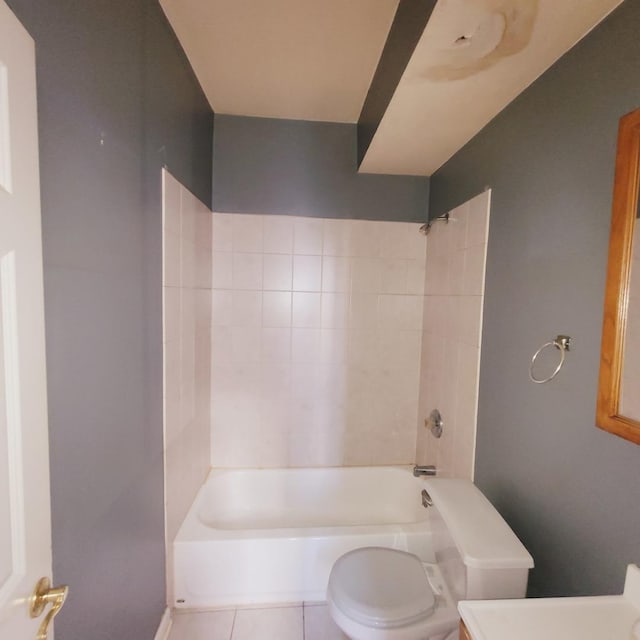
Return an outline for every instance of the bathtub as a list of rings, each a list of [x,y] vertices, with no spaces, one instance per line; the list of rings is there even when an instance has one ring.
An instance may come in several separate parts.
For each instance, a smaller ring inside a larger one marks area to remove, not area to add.
[[[335,560],[347,551],[364,546],[382,546],[409,551],[430,562],[434,561],[432,534],[427,511],[421,504],[422,479],[414,478],[409,467],[352,467],[342,468],[213,470],[198,494],[173,544],[174,564],[174,606],[181,608],[198,608],[324,600],[329,574]]]

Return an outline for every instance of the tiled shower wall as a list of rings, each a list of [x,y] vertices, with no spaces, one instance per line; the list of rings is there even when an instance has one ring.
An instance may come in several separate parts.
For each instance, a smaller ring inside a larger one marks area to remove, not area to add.
[[[473,479],[477,410],[483,301],[490,200],[490,191],[488,190],[450,212],[449,223],[438,221],[433,223],[428,238],[424,306],[424,317],[417,446],[417,460],[422,463],[436,464],[439,475]],[[436,439],[424,426],[424,420],[434,408],[440,409],[444,423],[442,438]]]
[[[418,413],[426,244],[415,223],[319,219],[285,216],[216,213],[213,217],[212,412],[211,463],[217,467],[240,467],[391,464],[413,463],[415,455],[415,426]]]
[[[163,170],[163,328],[164,350],[164,431],[165,453],[165,521],[167,552],[166,562],[168,590],[173,583],[172,570],[171,543],[209,469],[210,427],[211,273],[211,212],[193,195],[165,170]],[[168,602],[173,602],[172,596],[168,593]]]

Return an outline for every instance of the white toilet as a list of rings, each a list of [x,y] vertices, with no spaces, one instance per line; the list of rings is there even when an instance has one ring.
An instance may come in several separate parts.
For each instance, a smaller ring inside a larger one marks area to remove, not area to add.
[[[525,598],[528,572],[533,566],[533,559],[506,523],[486,498],[469,480],[431,478],[419,481],[417,491],[425,488],[434,504],[428,509],[434,547],[426,558],[400,550],[376,547],[356,549],[340,557],[334,564],[328,583],[327,600],[332,618],[351,640],[456,640],[459,621],[457,602],[462,599]]]

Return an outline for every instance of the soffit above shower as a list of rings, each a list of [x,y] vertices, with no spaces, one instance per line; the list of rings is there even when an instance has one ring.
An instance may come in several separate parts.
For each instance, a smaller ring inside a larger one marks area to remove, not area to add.
[[[353,123],[357,120],[397,8],[399,0],[201,0],[159,0],[179,40],[214,111],[223,114]]]
[[[439,0],[408,63],[360,165],[360,171],[364,173],[431,175],[529,85],[612,11],[623,0]]]
[[[361,123],[373,136],[361,158],[360,173],[431,175],[517,96],[624,0],[438,0],[435,5],[427,0],[173,0],[159,0],[215,112],[222,114],[335,122]],[[417,21],[430,17],[403,71],[394,50],[395,66],[385,75],[383,50],[398,7],[398,14],[415,12]],[[386,92],[391,98],[371,121],[366,120],[367,101]],[[376,82],[381,76],[385,84],[383,92]]]

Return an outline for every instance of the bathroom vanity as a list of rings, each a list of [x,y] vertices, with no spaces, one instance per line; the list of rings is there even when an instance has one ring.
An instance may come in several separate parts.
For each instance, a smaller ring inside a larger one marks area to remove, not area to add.
[[[483,601],[464,601],[459,603],[459,611],[462,618],[460,634],[460,640],[554,640],[635,640],[632,629],[640,617],[640,569],[634,565],[628,565],[624,590],[621,596],[549,598]]]

